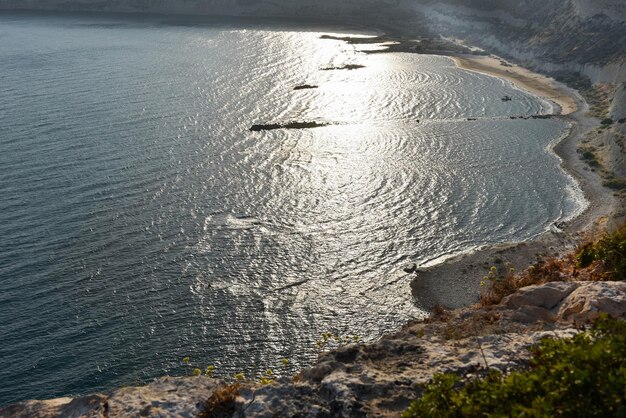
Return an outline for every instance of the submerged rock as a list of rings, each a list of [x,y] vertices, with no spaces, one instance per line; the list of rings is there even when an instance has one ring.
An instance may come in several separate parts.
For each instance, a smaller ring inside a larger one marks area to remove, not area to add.
[[[254,131],[256,132],[265,130],[286,129],[307,129],[326,126],[328,125],[327,123],[313,122],[290,122],[285,124],[256,124],[251,127],[249,131]]]
[[[305,84],[303,85],[295,86],[293,90],[298,90],[311,89],[315,89],[319,87],[316,85],[311,85]]]
[[[254,131],[271,130],[283,128],[280,124],[254,124],[250,129],[250,131]]]
[[[362,68],[366,68],[365,67],[364,65],[354,64],[346,64],[348,65],[338,66],[334,66],[321,68],[322,71],[339,70],[353,70]]]
[[[410,274],[416,272],[417,268],[418,267],[416,263],[408,263],[403,267],[403,271],[406,273]]]

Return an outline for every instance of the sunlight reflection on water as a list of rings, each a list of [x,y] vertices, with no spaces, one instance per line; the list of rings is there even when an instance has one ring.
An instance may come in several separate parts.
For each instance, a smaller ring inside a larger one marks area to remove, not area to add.
[[[0,45],[0,72],[5,87],[0,93],[0,176],[0,304],[0,336],[0,383],[0,402],[95,391],[167,374],[185,374],[182,356],[217,366],[216,374],[253,373],[289,356],[288,374],[313,361],[314,344],[320,333],[358,334],[369,340],[423,314],[429,295],[412,296],[402,266],[410,260],[419,263],[491,243],[528,238],[579,207],[574,203],[578,191],[545,147],[566,128],[560,120],[509,120],[545,111],[540,102],[500,80],[459,70],[448,58],[402,54],[371,54],[342,42],[320,38],[321,28],[292,27],[280,22],[221,21],[202,25],[173,25],[155,18],[138,22],[129,17],[26,15],[0,15],[0,26],[6,35]],[[249,132],[251,125],[294,121],[328,122],[321,128]],[[365,66],[354,70],[320,70],[350,64]],[[294,91],[295,85],[314,84],[317,88]]]

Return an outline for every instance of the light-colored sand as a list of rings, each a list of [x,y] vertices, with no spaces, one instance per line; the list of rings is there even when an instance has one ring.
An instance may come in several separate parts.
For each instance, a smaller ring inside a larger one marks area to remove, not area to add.
[[[577,109],[577,105],[573,97],[569,94],[551,78],[540,74],[535,73],[525,68],[507,62],[497,57],[491,56],[463,55],[451,56],[458,67],[468,70],[499,77],[509,81],[519,88],[530,92],[540,97],[557,104],[561,109],[561,115],[567,115],[574,113]]]

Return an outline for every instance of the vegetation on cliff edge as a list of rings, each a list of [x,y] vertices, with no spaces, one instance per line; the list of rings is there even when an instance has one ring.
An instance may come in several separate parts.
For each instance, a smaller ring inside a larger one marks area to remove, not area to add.
[[[496,305],[505,297],[526,286],[550,282],[574,280],[605,281],[626,280],[626,223],[612,232],[603,234],[599,239],[581,244],[576,251],[561,258],[549,257],[539,260],[525,271],[518,273],[513,269],[504,266],[492,267],[481,283],[483,289],[481,297],[481,304],[485,306]]]
[[[529,367],[525,370],[513,372],[507,375],[491,370],[486,377],[463,382],[456,374],[439,374],[428,384],[421,398],[413,402],[403,416],[407,418],[420,417],[502,417],[506,416],[529,417],[622,417],[626,415],[626,322],[602,317],[593,326],[590,331],[580,333],[571,339],[545,339],[533,351]]]

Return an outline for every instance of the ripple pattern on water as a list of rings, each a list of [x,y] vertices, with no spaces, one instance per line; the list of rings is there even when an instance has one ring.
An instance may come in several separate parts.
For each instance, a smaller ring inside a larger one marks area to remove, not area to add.
[[[320,28],[289,26],[282,22],[222,21],[199,25],[172,25],[155,18],[0,14],[0,196],[0,405],[17,400],[89,392],[142,381],[161,375],[189,372],[179,359],[188,355],[200,366],[213,363],[222,375],[275,368],[283,356],[290,359],[287,375],[315,359],[314,344],[320,333],[358,334],[369,340],[422,314],[429,295],[411,296],[408,277],[399,269],[406,261],[424,262],[491,243],[529,238],[556,221],[580,210],[578,187],[562,171],[548,145],[567,128],[560,120],[509,119],[546,112],[546,104],[498,79],[457,69],[449,58],[403,54],[366,54],[339,41],[320,39]],[[248,132],[251,124],[295,121],[328,121],[326,128]],[[321,71],[323,67],[362,64],[362,69]],[[319,85],[317,89],[294,91],[293,87],[305,83]]]

